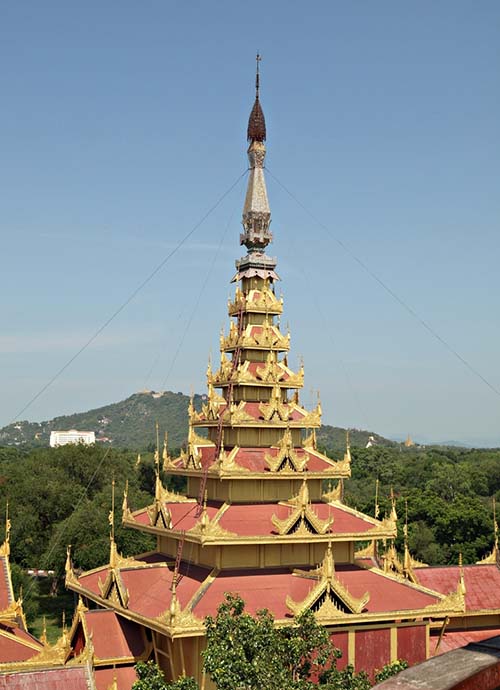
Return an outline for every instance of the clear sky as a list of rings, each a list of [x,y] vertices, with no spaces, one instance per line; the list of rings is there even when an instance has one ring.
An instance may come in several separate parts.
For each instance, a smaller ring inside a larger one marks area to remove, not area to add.
[[[500,38],[500,3],[496,0],[387,1],[169,1],[17,2],[2,2],[0,26],[0,233],[2,240],[0,362],[0,424],[6,424],[134,290],[246,168],[246,122],[253,101],[254,55],[262,52],[262,102],[268,127],[268,168],[329,230],[328,234],[268,175],[275,241],[269,253],[276,255],[292,338],[291,365],[304,356],[307,379],[302,401],[310,404],[320,388],[325,423],[372,429],[386,435],[500,445],[500,398],[443,347],[331,238],[338,238],[494,386],[500,389],[500,232]],[[235,259],[242,254],[238,244],[244,187],[243,180],[164,268],[96,340],[22,416],[36,421],[113,402],[143,388],[202,392],[208,352],[218,361],[218,330],[227,323],[226,306]]]

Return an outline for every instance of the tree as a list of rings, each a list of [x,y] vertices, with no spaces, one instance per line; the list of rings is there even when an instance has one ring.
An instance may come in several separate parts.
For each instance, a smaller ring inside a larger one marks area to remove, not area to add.
[[[140,662],[136,665],[135,669],[139,679],[132,685],[132,690],[199,690],[198,684],[194,678],[190,677],[181,677],[176,681],[170,683],[166,683],[163,673],[156,663],[149,661],[146,663]]]
[[[307,611],[297,617],[290,626],[275,627],[273,615],[267,610],[258,611],[255,617],[245,612],[243,600],[238,595],[226,594],[225,600],[219,607],[215,618],[208,616],[205,620],[207,632],[207,647],[203,653],[204,669],[209,674],[219,690],[235,690],[242,687],[248,690],[312,690],[318,681],[323,690],[365,690],[371,686],[365,673],[356,674],[351,666],[339,672],[336,667],[336,661],[341,653],[332,645],[327,629],[318,624],[312,612]]]

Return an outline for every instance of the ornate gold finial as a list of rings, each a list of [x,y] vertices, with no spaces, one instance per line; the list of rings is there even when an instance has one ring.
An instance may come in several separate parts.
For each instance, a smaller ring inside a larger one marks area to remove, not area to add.
[[[114,520],[115,498],[115,480],[113,474],[112,481],[112,486],[111,505],[111,509],[108,516],[108,520],[110,527],[110,540],[114,542]]]
[[[493,511],[494,533],[494,548],[496,552],[497,554],[498,552],[498,532],[499,530],[497,521],[496,516],[496,500],[494,495],[493,498]]]
[[[113,675],[113,679],[112,683],[108,686],[107,690],[119,690],[119,686],[118,685],[116,671],[114,666],[113,668],[114,672]]]
[[[43,619],[42,628],[42,632],[40,638],[40,640],[44,646],[47,646],[48,642],[47,635],[46,616],[44,615],[42,621]]]
[[[158,473],[159,471],[160,449],[159,438],[159,426],[158,421],[155,422],[156,442],[156,449],[154,455],[155,468]]]
[[[466,592],[465,582],[464,577],[464,573],[462,556],[462,552],[459,552],[459,557],[458,561],[459,567],[459,582],[457,588],[457,592],[463,596],[465,596]]]
[[[408,502],[405,496],[405,521],[403,526],[404,548],[404,558],[403,565],[406,577],[410,575],[411,569],[411,559],[409,551],[408,540]]]
[[[66,550],[67,554],[66,558],[65,569],[66,575],[72,573],[71,549],[71,545],[67,545],[67,549]]]
[[[391,485],[390,492],[391,508],[390,519],[395,522],[396,522],[398,518],[396,508],[396,502],[393,488]]]
[[[135,465],[136,470],[140,465],[141,463],[141,455],[142,454],[138,453]]]
[[[304,509],[308,506],[309,502],[309,492],[307,484],[307,478],[304,476],[302,484],[299,491],[298,498],[299,505]]]
[[[379,484],[379,480],[377,477],[375,487],[375,503],[374,516],[377,520],[378,518],[380,513],[379,502],[378,504]]]
[[[11,521],[9,517],[9,503],[7,500],[6,505],[5,532],[5,538],[3,543],[0,547],[0,555],[8,557],[10,554],[10,539],[11,525]]]
[[[122,520],[124,520],[126,515],[130,512],[128,504],[128,478],[125,483],[122,505]]]
[[[498,533],[498,525],[496,517],[496,501],[494,496],[492,500],[493,514],[493,521],[494,543],[492,551],[485,557],[477,562],[477,564],[497,564],[499,560],[500,554],[499,550]]]

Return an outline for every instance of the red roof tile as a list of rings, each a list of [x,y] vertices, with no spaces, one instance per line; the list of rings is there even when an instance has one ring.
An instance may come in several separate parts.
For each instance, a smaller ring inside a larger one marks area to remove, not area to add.
[[[277,530],[271,521],[274,514],[280,519],[288,518],[294,508],[290,506],[274,503],[272,504],[233,504],[223,512],[218,522],[221,527],[240,536],[268,536],[277,535]],[[319,501],[312,503],[313,510],[322,521],[333,517],[334,522],[330,530],[331,535],[358,534],[364,534],[375,527],[372,521],[363,518],[338,505],[334,506]],[[165,503],[171,513],[174,530],[189,530],[200,520],[196,516],[197,503],[180,503]],[[134,514],[134,519],[138,524],[149,525],[150,521],[147,508]],[[223,503],[214,501],[207,504],[207,512],[210,520],[216,516]]]
[[[0,663],[6,663],[29,660],[42,649],[41,643],[29,633],[15,626],[0,624]]]
[[[465,601],[467,611],[477,611],[485,609],[500,609],[500,570],[495,564],[489,565],[478,564],[463,567],[465,587],[466,588]],[[416,569],[414,572],[418,582],[424,586],[442,593],[447,594],[456,590],[460,575],[460,566],[434,566],[432,567]]]
[[[12,602],[12,594],[9,583],[8,572],[7,560],[5,556],[0,556],[0,611],[6,610]]]
[[[271,520],[274,514],[280,519],[286,519],[296,508],[279,504],[232,504],[223,514],[218,523],[223,528],[242,536],[270,536],[278,533]],[[331,506],[322,502],[312,503],[313,510],[322,521],[333,517],[334,522],[330,531],[332,534],[359,533],[364,533],[374,527],[373,523],[363,519],[338,506]]]
[[[94,672],[96,686],[96,690],[107,690],[112,684],[115,678],[119,690],[129,690],[137,679],[137,676],[133,666],[121,666],[123,667],[109,668],[96,668]]]
[[[202,619],[209,614],[214,616],[227,591],[237,593],[245,600],[248,610],[253,613],[262,608],[268,608],[278,619],[290,616],[286,603],[287,593],[296,601],[302,601],[317,582],[312,579],[295,575],[290,568],[221,571],[205,590],[193,609],[194,614]],[[379,613],[420,609],[438,602],[438,597],[422,591],[406,582],[397,581],[378,572],[368,570],[352,565],[337,565],[335,574],[354,597],[360,598],[367,592],[371,595],[365,610],[369,613]],[[129,610],[152,619],[165,612],[170,604],[172,571],[165,568],[145,568],[121,569],[121,576],[130,596],[128,604]],[[177,593],[182,609],[186,606],[211,571],[182,562],[180,570],[181,578],[177,588]],[[97,578],[105,579],[106,570],[81,576],[79,581],[82,586],[98,594]]]
[[[163,613],[169,608],[171,599],[171,590],[173,571],[165,566],[151,567],[139,568],[122,568],[120,573],[123,583],[129,594],[128,608],[133,611],[149,618],[153,618]],[[180,568],[181,577],[176,589],[177,596],[181,607],[185,607],[193,595],[198,589],[210,571],[183,563]],[[78,578],[80,585],[100,596],[98,581],[104,582],[107,575],[107,570],[103,569]]]
[[[246,602],[247,609],[251,614],[262,608],[268,608],[279,619],[291,616],[286,604],[286,595],[289,594],[294,601],[302,601],[312,589],[317,581],[295,575],[287,569],[278,569],[273,571],[222,571],[212,583],[192,611],[201,619],[208,614],[214,615],[218,606],[223,600],[225,592],[239,593]],[[399,611],[423,608],[438,601],[437,597],[419,591],[408,584],[388,578],[379,573],[352,566],[337,566],[336,575],[353,596],[359,598],[363,596],[365,592],[369,592],[370,598],[365,610],[370,613]]]
[[[89,671],[85,666],[79,667],[66,667],[62,668],[4,674],[0,675],[0,690],[69,690],[88,690],[89,686]]]
[[[140,626],[119,616],[111,610],[92,610],[84,613],[88,630],[92,637],[95,654],[101,661],[109,659],[132,658],[140,657],[145,652],[145,640]]]
[[[490,628],[478,630],[449,631],[445,633],[438,648],[437,655],[441,654],[466,645],[470,643],[477,643],[492,637],[500,635],[500,628]],[[430,642],[430,650],[432,655],[438,640],[437,637],[431,637]]]

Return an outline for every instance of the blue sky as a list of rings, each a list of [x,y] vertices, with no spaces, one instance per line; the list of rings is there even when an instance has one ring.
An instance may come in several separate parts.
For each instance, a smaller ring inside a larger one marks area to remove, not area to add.
[[[3,104],[0,113],[0,232],[2,240],[0,363],[0,424],[8,423],[194,225],[246,168],[245,124],[252,104],[255,51],[262,52],[262,100],[268,128],[268,168],[329,230],[328,234],[268,175],[275,241],[270,253],[277,256],[292,339],[292,365],[303,355],[307,374],[303,400],[311,403],[320,388],[325,422],[372,429],[386,435],[500,444],[500,398],[450,354],[331,238],[338,238],[495,387],[500,389],[499,256],[500,5],[496,0],[423,2],[180,2],[20,2],[3,4],[0,28],[0,80]],[[36,421],[113,402],[143,388],[202,391],[208,352],[217,360],[219,327],[227,323],[226,306],[238,245],[245,181],[241,182],[166,266],[104,332],[22,416]]]

